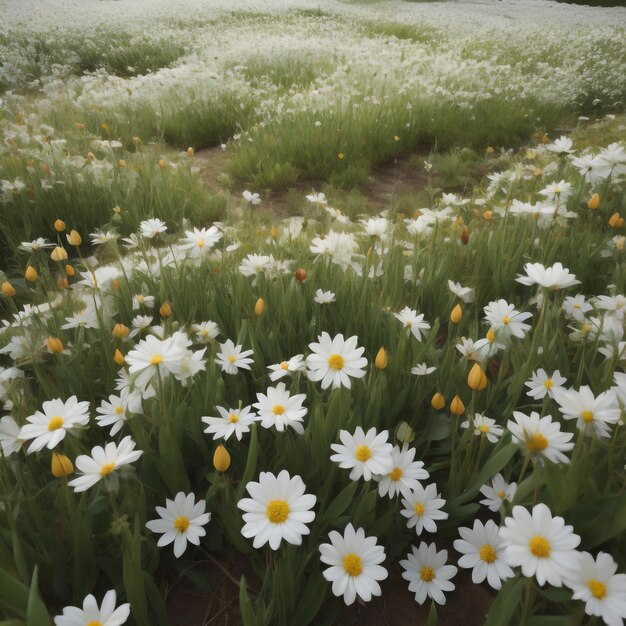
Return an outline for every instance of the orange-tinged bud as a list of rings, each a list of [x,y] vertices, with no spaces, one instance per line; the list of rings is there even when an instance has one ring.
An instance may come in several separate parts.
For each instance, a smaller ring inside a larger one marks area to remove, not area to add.
[[[463,314],[462,308],[460,303],[457,303],[455,307],[452,310],[450,316],[450,320],[452,323],[457,324],[461,321]]]
[[[594,193],[588,201],[588,208],[592,210],[595,210],[599,208],[600,201],[600,197],[598,193]]]
[[[494,152],[494,148],[492,146],[488,146],[486,149],[486,153],[489,154],[495,153]]]
[[[58,262],[67,260],[68,256],[67,251],[62,247],[59,246],[55,247],[50,256],[51,259]]]
[[[303,282],[307,279],[307,274],[306,270],[302,268],[298,268],[295,273],[295,277],[298,282]]]
[[[492,343],[496,340],[496,334],[493,328],[489,328],[489,329],[486,334],[486,337],[489,342]]]
[[[618,212],[615,212],[611,217],[608,222],[610,226],[614,228],[618,228],[619,220],[620,220],[620,216]]]
[[[617,226],[615,227],[619,228],[623,227],[625,222],[624,218],[621,217],[618,219]]]
[[[67,278],[63,277],[60,277],[57,281],[57,285],[59,289],[63,289],[67,288],[69,284]]]
[[[537,165],[534,169],[534,174],[537,178],[538,177],[542,174],[542,168],[538,166]]]
[[[256,302],[254,308],[254,312],[257,317],[261,316],[263,314],[265,307],[265,302],[263,298],[259,298]]]
[[[165,318],[169,317],[172,313],[172,309],[170,304],[168,303],[170,302],[165,302],[160,306],[159,311],[160,315]]]
[[[455,396],[451,402],[450,407],[450,412],[457,416],[461,416],[465,411],[465,406],[459,396],[455,394]]]
[[[68,264],[66,264],[65,267],[65,272],[67,276],[72,277],[75,275],[75,270],[73,266]]]
[[[160,159],[158,163],[160,168],[163,169],[167,166],[167,161],[164,159]]]
[[[64,221],[60,219],[57,219],[54,223],[54,227],[57,232],[62,232],[66,229],[66,225]]]
[[[193,147],[188,147],[187,152],[187,154],[189,158],[193,158],[194,156],[194,151]]]
[[[123,169],[124,168],[126,167],[126,161],[123,159],[119,159],[118,164],[119,167]]]
[[[66,236],[69,244],[75,246],[80,246],[82,242],[82,238],[79,233],[75,230],[71,230],[70,234]]]
[[[116,323],[112,331],[112,336],[121,340],[129,335],[130,329],[125,325],[120,323]]]
[[[433,396],[431,400],[431,405],[434,409],[439,410],[443,409],[445,406],[445,399],[443,395],[439,392],[438,392],[433,395]]]
[[[112,281],[112,285],[115,289],[119,289],[120,287],[120,283],[119,279],[115,278]]]
[[[38,274],[37,270],[33,267],[29,265],[26,269],[26,270],[24,275],[26,280],[30,282],[34,282],[38,279]]]
[[[124,365],[125,361],[124,357],[122,353],[119,349],[116,349],[113,358],[115,363],[120,367]]]
[[[465,245],[467,245],[469,241],[470,235],[470,234],[469,230],[465,227],[461,235],[461,243]]]
[[[482,216],[484,220],[489,221],[491,220],[493,216],[493,212],[491,210],[487,210],[483,212]]]
[[[387,354],[385,348],[381,347],[378,352],[375,358],[375,364],[376,368],[381,369],[381,370],[386,368],[388,363]]]
[[[71,461],[66,455],[54,452],[53,452],[52,456],[51,465],[51,473],[57,478],[61,478],[69,475],[73,473],[74,469],[73,465]]]
[[[224,445],[219,445],[215,451],[213,458],[213,463],[214,467],[217,471],[221,473],[227,471],[230,466],[231,462],[231,458],[229,453]]]
[[[3,295],[6,297],[11,297],[15,296],[16,292],[15,288],[13,286],[10,282],[6,281],[4,281],[1,286],[1,290]]]
[[[467,379],[467,383],[469,387],[473,390],[477,391],[485,389],[487,385],[487,379],[485,374],[481,367],[477,362],[472,367],[468,375]]]
[[[49,352],[54,353],[60,353],[63,351],[64,347],[62,342],[58,337],[48,336],[46,340],[46,345]]]

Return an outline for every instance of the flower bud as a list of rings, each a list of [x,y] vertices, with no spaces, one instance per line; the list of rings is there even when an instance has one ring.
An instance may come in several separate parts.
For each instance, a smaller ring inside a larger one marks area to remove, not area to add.
[[[259,298],[256,302],[254,308],[254,312],[257,317],[261,316],[263,314],[265,307],[265,302],[263,298]]]
[[[125,361],[124,357],[122,353],[119,349],[116,349],[114,355],[113,359],[116,364],[120,367],[124,365]]]
[[[469,387],[473,390],[478,391],[485,389],[487,385],[487,380],[486,376],[481,367],[477,362],[472,367],[468,375],[467,379],[467,383]]]
[[[455,396],[451,402],[450,407],[450,412],[457,416],[461,416],[465,411],[465,406],[459,396],[455,394]]]
[[[461,321],[463,313],[460,303],[457,303],[455,307],[452,310],[450,316],[450,320],[452,323],[457,324]]]
[[[469,241],[470,235],[469,231],[465,226],[461,235],[461,243],[465,245],[467,245]]]
[[[231,459],[230,455],[224,445],[219,445],[215,451],[213,458],[213,463],[214,467],[217,471],[221,473],[227,471],[231,463]]]
[[[193,147],[188,147],[187,152],[187,154],[189,158],[193,158],[194,156],[194,151]]]
[[[160,306],[159,311],[160,315],[165,318],[169,317],[172,313],[172,309],[170,304],[168,303],[170,302],[165,302]]]
[[[162,169],[164,169],[167,165],[167,161],[164,159],[160,159],[158,163],[159,167]]]
[[[70,234],[66,236],[69,244],[76,247],[80,246],[82,242],[82,238],[79,233],[75,230],[71,230]]]
[[[65,222],[61,219],[57,219],[54,223],[54,227],[57,232],[62,232],[65,230],[66,226]]]
[[[618,223],[619,225],[620,216],[618,212],[615,212],[611,217],[608,222],[610,226],[614,228],[618,228],[619,227]]]
[[[493,216],[493,212],[491,210],[487,210],[483,212],[482,216],[485,221],[489,221],[491,220]]]
[[[600,197],[598,193],[594,193],[588,201],[588,208],[592,210],[595,210],[599,208],[600,201]]]
[[[57,478],[61,478],[69,475],[73,473],[74,469],[73,465],[71,461],[66,455],[54,452],[53,452],[52,456],[51,465],[51,473]]]
[[[16,292],[15,288],[13,286],[10,282],[6,281],[4,281],[1,286],[1,290],[3,295],[6,297],[11,297],[15,296]]]
[[[75,270],[73,266],[68,264],[66,264],[65,267],[65,272],[67,276],[72,277],[75,275]]]
[[[306,270],[302,268],[298,268],[295,273],[295,277],[298,282],[303,282],[307,279],[307,274]]]
[[[118,164],[118,166],[122,169],[126,167],[126,161],[123,159],[119,159]]]
[[[489,342],[492,343],[496,340],[496,334],[492,327],[490,327],[486,334],[486,337]]]
[[[130,330],[126,325],[120,323],[116,323],[112,331],[113,337],[120,339],[126,338],[129,334]]]
[[[68,256],[67,251],[62,247],[58,246],[55,247],[50,256],[51,260],[59,262],[62,261],[67,260]]]
[[[387,354],[385,348],[381,347],[378,352],[375,358],[375,367],[381,370],[386,368],[388,363]]]
[[[64,348],[62,341],[58,338],[52,336],[48,336],[46,340],[46,345],[49,352],[54,353],[61,353]]]
[[[397,440],[404,443],[408,443],[412,442],[415,438],[415,432],[407,422],[402,421],[396,429],[395,436]]]
[[[24,275],[26,280],[30,282],[34,282],[36,281],[38,277],[38,273],[35,268],[29,265],[26,270]]]
[[[57,281],[57,285],[59,289],[63,289],[67,288],[69,284],[67,278],[63,277],[59,277]]]
[[[445,406],[445,399],[443,395],[439,392],[438,392],[433,395],[433,396],[431,400],[431,405],[434,409],[439,410],[443,409]]]

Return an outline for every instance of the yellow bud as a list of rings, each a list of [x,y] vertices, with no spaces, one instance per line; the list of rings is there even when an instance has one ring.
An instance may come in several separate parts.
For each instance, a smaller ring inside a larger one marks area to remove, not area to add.
[[[118,164],[119,167],[123,169],[124,168],[126,167],[126,161],[123,159],[119,159]]]
[[[620,220],[620,216],[618,212],[615,212],[611,217],[608,222],[610,226],[614,228],[618,228],[619,220]]]
[[[162,169],[164,169],[167,165],[167,161],[164,159],[160,159],[158,163],[159,167]]]
[[[66,455],[54,452],[53,452],[52,456],[51,465],[51,472],[56,478],[60,478],[64,477],[73,473],[74,469],[73,465],[71,461]]]
[[[624,226],[625,221],[624,218],[620,217],[617,223],[616,229],[617,227],[618,229]]]
[[[12,286],[10,282],[6,281],[4,281],[1,286],[2,294],[6,297],[11,297],[15,296],[16,292],[15,288]]]
[[[534,174],[537,178],[538,177],[542,174],[542,168],[538,166],[537,165],[534,169]]]
[[[66,265],[65,266],[65,272],[67,276],[72,277],[75,275],[75,270],[73,266],[68,264]]]
[[[468,374],[467,381],[468,386],[473,390],[477,391],[485,389],[487,385],[487,380],[486,376],[481,367],[478,363],[475,363]]]
[[[487,155],[488,154],[490,154],[494,153],[494,148],[492,146],[488,146],[486,150]]]
[[[129,335],[130,329],[125,325],[120,323],[116,323],[112,331],[112,336],[121,340]]]
[[[231,459],[230,455],[224,445],[219,445],[215,451],[213,458],[213,464],[215,469],[219,472],[223,472],[227,471],[231,463]]]
[[[61,219],[57,219],[54,223],[54,227],[57,232],[62,232],[65,230],[66,226],[65,222]]]
[[[265,307],[265,302],[263,298],[259,298],[256,302],[254,308],[254,312],[257,317],[261,316],[263,314]]]
[[[57,287],[58,285],[59,289],[63,289],[67,288],[69,283],[68,282],[67,278],[63,277],[60,277],[57,281]]]
[[[193,158],[194,154],[194,150],[193,147],[188,147],[187,152],[187,154],[189,158]]]
[[[402,421],[396,429],[395,435],[396,439],[402,442],[407,443],[412,442],[415,438],[415,432],[406,421]]]
[[[119,289],[120,287],[120,283],[119,279],[115,278],[110,282],[112,282],[112,286],[116,289]]]
[[[451,402],[450,407],[450,412],[457,416],[461,416],[465,411],[465,406],[459,396],[455,394],[455,396]]]
[[[52,336],[48,336],[46,340],[46,345],[49,352],[54,353],[61,353],[64,348],[63,344],[60,339]]]
[[[588,208],[592,210],[595,210],[599,208],[600,201],[600,197],[598,193],[594,193],[591,197],[588,202]]]
[[[483,212],[482,216],[484,220],[488,221],[492,219],[493,213],[492,211],[488,210],[487,210]]]
[[[63,247],[57,246],[52,252],[50,256],[51,259],[58,262],[67,260],[68,256],[67,251]]]
[[[124,365],[125,361],[124,357],[122,353],[119,349],[116,349],[113,358],[115,363],[120,367]]]
[[[452,310],[450,316],[450,320],[452,323],[457,324],[461,321],[463,313],[460,303],[457,303],[455,307]]]
[[[82,239],[79,233],[75,230],[71,230],[70,234],[66,236],[69,244],[75,246],[80,246],[82,242]]]
[[[433,396],[431,400],[431,405],[434,409],[439,410],[443,409],[445,406],[445,399],[443,395],[439,392],[438,392],[433,395]]]
[[[375,358],[375,367],[381,370],[386,368],[388,363],[387,354],[385,348],[381,347],[378,352]]]
[[[172,309],[170,304],[168,303],[170,302],[165,302],[160,306],[159,311],[160,315],[165,318],[169,317],[172,313]]]
[[[489,328],[489,329],[486,334],[486,337],[489,342],[492,343],[496,340],[496,334],[493,328]]]
[[[36,281],[38,277],[38,273],[35,268],[29,265],[26,270],[24,275],[26,280],[30,282],[34,282]]]

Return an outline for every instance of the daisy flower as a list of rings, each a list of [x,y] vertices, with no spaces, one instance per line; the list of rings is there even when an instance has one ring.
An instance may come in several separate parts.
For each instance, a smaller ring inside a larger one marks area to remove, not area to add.
[[[270,257],[265,255],[249,254],[241,262],[238,269],[243,276],[249,277],[256,276],[265,272],[270,263]]]
[[[215,362],[221,366],[223,372],[232,375],[236,375],[240,369],[245,369],[250,370],[250,364],[254,362],[252,358],[248,358],[253,354],[253,350],[248,350],[242,351],[242,346],[234,344],[232,340],[228,339],[225,343],[219,345],[221,352],[218,353]]]
[[[19,452],[24,442],[24,440],[20,438],[20,428],[12,416],[5,416],[0,419],[0,446],[2,454],[5,458],[9,456],[15,452]]]
[[[111,241],[115,241],[119,238],[119,234],[113,229],[106,231],[97,231],[93,233],[89,234],[89,236],[93,245],[103,245]]]
[[[411,374],[418,376],[423,376],[428,375],[433,372],[437,369],[434,365],[429,367],[426,363],[419,363],[411,369]]]
[[[476,413],[473,420],[474,435],[479,436],[484,434],[490,443],[496,443],[503,433],[504,429],[495,423],[497,422],[490,418],[477,413]],[[461,424],[462,428],[467,429],[470,425],[468,419]]]
[[[128,417],[127,413],[142,413],[141,395],[136,393],[130,393],[129,389],[124,389],[120,396],[110,395],[108,401],[102,400],[100,406],[95,409],[99,415],[95,417],[98,426],[103,427],[111,426],[110,435],[114,436],[121,430]]]
[[[197,340],[204,343],[211,341],[219,335],[220,330],[216,323],[210,321],[206,321],[191,325],[191,329],[194,333]]]
[[[493,330],[498,333],[500,338],[507,339],[513,336],[519,338],[523,338],[528,330],[530,330],[530,325],[522,323],[533,315],[529,312],[523,313],[518,312],[512,304],[508,304],[503,298],[496,301],[492,301],[484,308],[485,318],[490,324]]]
[[[569,451],[574,447],[574,443],[569,441],[573,438],[573,433],[561,433],[559,422],[553,422],[550,414],[540,418],[539,413],[533,411],[529,416],[517,411],[513,411],[514,421],[507,421],[507,427],[513,435],[513,442],[525,448],[526,452],[536,457],[541,464],[545,459],[555,463],[569,463],[569,459],[563,453]]]
[[[421,461],[413,461],[417,450],[414,448],[409,448],[407,443],[404,443],[402,449],[395,445],[392,451],[392,470],[383,476],[375,474],[374,478],[379,484],[379,494],[381,497],[387,495],[392,499],[398,492],[407,497],[420,485],[419,480],[425,480],[429,477],[429,473],[424,469],[424,463]]]
[[[30,242],[20,242],[19,249],[30,253],[48,248],[54,248],[57,244],[48,242],[46,239],[40,237]]]
[[[254,205],[259,205],[261,202],[260,194],[251,192],[247,190],[243,190],[242,196],[247,203]]]
[[[165,232],[167,229],[166,223],[157,218],[153,218],[140,222],[140,231],[141,235],[145,238],[151,239],[155,237],[159,234]]]
[[[585,314],[593,310],[592,305],[586,301],[585,296],[581,294],[579,294],[573,297],[569,296],[564,299],[562,306],[566,316],[581,323],[585,321]]]
[[[610,390],[603,392],[596,397],[588,386],[581,386],[579,390],[554,389],[554,398],[560,406],[559,409],[565,419],[577,419],[576,425],[578,429],[588,435],[595,435],[602,438],[610,436],[609,424],[616,424],[620,417],[621,411],[614,393]]]
[[[407,331],[407,337],[411,332],[417,341],[422,341],[422,331],[426,332],[430,330],[431,326],[428,322],[424,321],[424,315],[420,314],[418,315],[416,311],[409,308],[410,307],[406,307],[397,313],[394,313],[394,317],[401,322],[404,327]]]
[[[347,430],[340,430],[339,437],[343,444],[331,444],[331,448],[336,454],[331,455],[330,460],[339,463],[339,467],[346,469],[352,468],[350,479],[354,481],[362,477],[367,481],[371,480],[374,474],[389,474],[393,469],[392,444],[387,442],[389,434],[386,429],[377,435],[376,429],[372,427],[365,433],[360,426],[355,429],[354,435],[350,435]]]
[[[244,511],[243,518],[245,523],[241,531],[244,537],[253,538],[253,548],[259,548],[269,542],[270,547],[273,551],[278,549],[282,540],[295,545],[302,545],[302,535],[309,534],[310,530],[306,525],[313,521],[315,514],[312,510],[317,498],[310,494],[305,494],[306,487],[300,476],[291,477],[285,469],[276,476],[268,472],[260,472],[259,482],[250,482],[245,486],[251,498],[245,498],[239,501],[237,506]]]
[[[564,582],[574,592],[573,599],[585,602],[585,611],[587,615],[598,616],[609,626],[623,626],[623,619],[626,619],[626,574],[616,574],[617,564],[609,553],[599,552],[595,560],[591,554],[587,552],[578,553],[578,565],[565,577]]]
[[[517,483],[507,483],[499,472],[492,478],[491,485],[484,485],[480,487],[480,493],[486,498],[479,503],[488,507],[491,511],[496,512],[500,509],[505,500],[511,502],[517,489]]]
[[[125,436],[117,446],[114,442],[107,443],[105,447],[95,446],[91,451],[91,455],[81,455],[77,457],[75,464],[77,469],[81,471],[82,475],[69,482],[69,486],[73,487],[75,492],[83,492],[90,488],[103,479],[109,481],[114,487],[117,481],[117,470],[138,460],[144,451],[134,449],[136,444],[130,436]]]
[[[315,297],[314,296],[314,301],[320,304],[327,304],[335,301],[335,294],[331,291],[324,291],[321,289],[317,289]]]
[[[65,402],[57,399],[44,402],[41,410],[26,418],[27,424],[23,426],[18,437],[24,441],[33,440],[28,449],[28,453],[36,452],[45,447],[52,449],[63,440],[67,432],[74,434],[76,429],[87,426],[89,419],[89,402],[78,402],[76,396],[72,396]]]
[[[524,269],[526,276],[522,275],[518,275],[516,281],[527,286],[537,285],[552,290],[557,290],[566,288],[582,283],[559,262],[557,262],[550,267],[546,267],[539,263],[529,263],[525,264]]]
[[[139,294],[134,294],[132,301],[132,310],[138,310],[142,306],[152,309],[154,307],[155,301],[154,296]],[[152,319],[151,317],[149,323],[151,323]]]
[[[464,527],[459,528],[460,539],[454,540],[454,549],[464,555],[458,560],[459,567],[472,569],[472,581],[476,584],[482,583],[485,579],[492,588],[499,590],[502,585],[501,581],[514,576],[514,572],[503,559],[505,544],[499,533],[499,528],[492,519],[483,524],[480,520],[475,520],[472,529]]]
[[[437,531],[435,520],[443,520],[448,518],[448,514],[440,509],[444,506],[445,502],[437,492],[437,488],[434,483],[424,487],[420,484],[401,502],[405,508],[400,512],[403,516],[408,518],[407,523],[408,528],[414,528],[418,536],[425,530],[432,533]]]
[[[165,508],[157,506],[156,510],[161,518],[146,522],[146,527],[153,532],[162,534],[156,546],[161,547],[174,543],[174,555],[178,558],[186,551],[187,541],[195,545],[200,545],[200,537],[206,536],[206,531],[203,527],[210,521],[211,513],[204,513],[206,504],[203,499],[195,503],[195,495],[191,493],[187,495],[180,491],[173,500],[167,499]]]
[[[412,546],[412,552],[407,554],[407,559],[399,562],[403,570],[402,577],[409,582],[409,591],[414,592],[416,602],[422,605],[428,596],[442,606],[447,601],[443,592],[455,590],[455,585],[449,581],[459,570],[454,566],[445,564],[447,560],[447,550],[437,551],[435,544],[428,544],[421,542],[419,548]]]
[[[277,431],[282,432],[289,426],[298,434],[304,434],[304,429],[302,425],[303,418],[307,413],[307,409],[301,405],[306,398],[305,394],[290,395],[286,388],[285,384],[281,382],[275,387],[270,387],[266,390],[266,394],[256,393],[257,401],[253,406],[258,410],[258,419],[264,428],[276,427]]]
[[[366,537],[363,528],[356,529],[349,523],[345,529],[343,535],[336,531],[331,531],[329,535],[330,543],[320,544],[321,562],[330,566],[322,572],[325,579],[332,583],[332,591],[335,596],[343,596],[344,601],[348,606],[354,603],[357,596],[365,602],[370,601],[373,596],[381,596],[381,589],[378,581],[386,579],[388,575],[387,570],[380,565],[385,559],[384,547],[377,545],[377,537]]]
[[[552,201],[559,201],[564,203],[571,194],[572,190],[572,184],[563,180],[557,182],[553,182],[549,184],[543,189],[538,192],[541,195]]]
[[[298,371],[304,371],[306,368],[306,363],[302,354],[298,354],[286,361],[283,361],[277,364],[268,366],[268,370],[271,372],[269,376],[271,381],[273,382],[291,374],[292,373]]]
[[[257,419],[257,415],[251,411],[252,407],[245,407],[237,409],[226,409],[220,406],[215,406],[221,417],[215,417],[205,416],[201,417],[202,422],[208,425],[204,432],[213,435],[214,440],[222,438],[226,440],[234,433],[238,441],[241,441],[243,434],[250,432],[250,425]]]
[[[365,352],[363,347],[357,347],[357,336],[352,336],[345,341],[342,334],[336,335],[332,340],[327,332],[323,332],[318,337],[318,342],[309,343],[309,348],[313,353],[307,357],[308,376],[310,380],[321,381],[321,386],[324,390],[331,386],[335,389],[344,386],[350,390],[351,386],[350,377],[361,378],[366,375],[365,368],[367,364],[367,359],[361,355]]]
[[[306,195],[305,198],[310,202],[318,205],[319,206],[326,206],[328,203],[324,193],[314,193]]]
[[[555,390],[562,387],[567,380],[560,373],[558,369],[549,376],[543,368],[540,368],[532,373],[530,380],[524,383],[529,389],[527,395],[537,400],[542,399],[546,396],[553,398]]]
[[[83,626],[87,625],[104,626],[121,626],[126,622],[130,615],[130,603],[124,603],[115,609],[116,599],[116,594],[115,590],[109,590],[104,597],[100,609],[95,598],[92,594],[85,597],[82,609],[75,607],[64,607],[62,616],[56,616],[54,619],[55,626]]]
[[[573,143],[569,137],[563,135],[557,139],[553,142],[545,146],[546,150],[559,154],[570,154],[574,152],[572,149]]]
[[[181,241],[180,250],[186,250],[191,258],[197,258],[201,257],[211,250],[214,246],[222,237],[222,233],[216,226],[212,226],[208,229],[204,228],[200,229],[194,227],[193,230],[185,230],[185,236]]]
[[[449,290],[465,303],[468,304],[474,302],[475,294],[474,289],[462,286],[458,283],[448,280],[448,286]]]
[[[521,506],[513,506],[512,517],[505,517],[504,524],[499,533],[506,545],[504,559],[511,566],[521,566],[523,575],[527,577],[536,576],[537,581],[541,586],[547,582],[552,586],[561,587],[564,579],[569,573],[575,570],[578,564],[578,554],[575,549],[580,544],[580,537],[573,533],[573,526],[566,526],[562,517],[553,517],[548,507],[542,503],[533,506],[532,512]]]

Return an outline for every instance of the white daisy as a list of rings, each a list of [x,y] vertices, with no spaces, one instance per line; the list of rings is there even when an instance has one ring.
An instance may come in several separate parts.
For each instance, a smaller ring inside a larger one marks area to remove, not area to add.
[[[217,324],[211,321],[207,321],[196,324],[192,324],[191,329],[195,335],[197,340],[201,342],[206,343],[213,340],[220,334],[220,330]]]
[[[503,433],[504,429],[498,425],[497,425],[495,420],[477,413],[476,412],[472,423],[474,435],[478,436],[485,435],[487,439],[490,443],[496,443]],[[461,425],[462,428],[467,429],[470,425],[469,420],[465,420]]]
[[[339,435],[342,444],[331,444],[331,448],[336,454],[331,455],[330,460],[339,463],[339,467],[346,469],[352,468],[350,479],[354,481],[362,477],[367,481],[371,480],[374,474],[385,475],[393,470],[392,444],[387,442],[389,433],[385,430],[378,434],[373,426],[365,433],[360,426],[355,429],[354,435],[350,435],[347,430],[340,430]]]
[[[497,301],[493,301],[484,307],[485,318],[490,324],[493,330],[498,333],[498,338],[507,339],[513,336],[519,338],[523,338],[528,330],[530,330],[530,325],[523,323],[526,319],[532,317],[532,313],[519,313],[512,304],[508,304],[503,298]]]
[[[154,307],[155,301],[154,296],[139,294],[134,294],[132,301],[132,310],[138,310],[142,306],[152,309]],[[152,318],[150,318],[150,322],[146,325],[149,326],[152,321]]]
[[[127,388],[121,392],[120,396],[110,395],[108,401],[102,400],[100,406],[95,409],[99,415],[95,417],[98,426],[103,427],[111,426],[110,435],[113,436],[119,432],[128,418],[128,413],[142,413],[142,408],[141,395],[137,393],[131,393]]]
[[[243,191],[242,196],[247,203],[254,205],[258,205],[261,203],[261,199],[259,194],[258,193],[254,193],[247,190]]]
[[[300,476],[291,477],[285,469],[276,476],[268,472],[260,472],[259,482],[250,482],[245,486],[251,498],[245,498],[239,501],[237,506],[244,511],[243,518],[245,523],[241,531],[245,538],[253,538],[253,548],[259,548],[269,542],[270,547],[273,551],[278,549],[282,540],[295,545],[302,545],[302,535],[309,534],[310,530],[306,525],[312,522],[316,514],[311,510],[315,504],[316,496],[305,493],[306,487]]]
[[[203,527],[210,521],[211,513],[204,513],[206,504],[204,500],[195,501],[195,495],[191,493],[187,495],[180,491],[173,500],[167,499],[165,508],[157,506],[156,510],[161,518],[146,522],[146,527],[153,532],[162,534],[156,546],[161,547],[174,543],[174,555],[178,558],[186,551],[187,541],[195,545],[200,545],[200,538],[206,535],[206,531]]]
[[[380,565],[385,560],[385,552],[383,547],[378,545],[376,537],[366,537],[363,528],[356,529],[349,523],[345,528],[343,536],[338,532],[333,530],[329,534],[330,543],[320,544],[321,562],[331,566],[322,571],[326,580],[332,583],[332,591],[335,596],[342,596],[346,605],[351,605],[357,597],[366,602],[371,600],[372,596],[381,596],[381,589],[378,581],[386,579],[388,574],[386,569]]]
[[[297,371],[304,371],[306,368],[306,363],[302,354],[298,354],[290,358],[289,360],[268,366],[268,370],[271,372],[269,376],[271,381],[275,382],[276,381]]]
[[[475,520],[472,529],[464,527],[459,528],[460,539],[454,540],[454,548],[463,555],[458,562],[460,567],[472,569],[472,581],[476,584],[482,583],[485,579],[492,588],[499,590],[502,585],[501,581],[513,576],[514,572],[503,559],[505,545],[504,541],[499,535],[499,528],[492,519],[483,524],[480,520]]]
[[[554,390],[562,387],[567,380],[560,374],[559,370],[554,371],[549,377],[544,368],[540,368],[532,373],[530,380],[524,383],[529,389],[527,395],[537,400],[542,399],[547,395],[552,399],[554,396]]]
[[[475,294],[474,289],[462,286],[458,283],[448,280],[448,287],[453,294],[454,294],[465,303],[468,304],[474,302]]]
[[[420,314],[418,315],[416,311],[411,309],[407,306],[398,313],[394,313],[394,317],[401,322],[404,327],[407,331],[407,337],[410,332],[418,341],[422,341],[422,331],[426,332],[430,330],[431,326],[428,322],[424,321],[424,315]]]
[[[411,369],[411,374],[418,376],[423,376],[428,375],[433,372],[437,369],[434,365],[429,367],[426,363],[419,363]]]
[[[115,609],[116,599],[116,594],[115,590],[109,590],[104,596],[101,607],[99,607],[95,598],[92,594],[85,597],[82,609],[72,606],[63,608],[63,614],[54,618],[55,626],[121,626],[126,622],[130,615],[130,603],[124,603]]]
[[[302,425],[303,417],[307,414],[307,410],[302,404],[306,398],[305,394],[290,395],[286,388],[285,384],[281,382],[275,387],[270,387],[266,390],[266,394],[258,393],[256,395],[258,401],[252,405],[258,410],[258,419],[264,428],[276,427],[277,431],[282,432],[289,426],[298,434],[304,434],[304,429]]]
[[[5,458],[20,450],[25,440],[20,438],[20,428],[12,416],[5,416],[0,419],[0,445],[2,454]]]
[[[166,223],[157,218],[153,218],[140,222],[140,232],[143,237],[151,239],[155,237],[159,234],[165,232],[167,229]]]
[[[392,451],[392,470],[383,476],[375,474],[374,478],[379,484],[379,494],[381,497],[387,495],[392,499],[398,492],[407,497],[420,485],[419,480],[425,480],[429,477],[429,473],[424,469],[424,463],[421,461],[413,461],[417,449],[408,447],[408,443],[404,443],[402,449],[395,445]]]
[[[208,229],[204,228],[200,229],[194,227],[193,230],[185,230],[185,237],[180,241],[180,250],[186,250],[191,258],[199,258],[210,252],[213,247],[222,237],[222,233],[216,226],[212,226]]]
[[[433,533],[437,530],[435,520],[443,520],[448,518],[448,514],[440,509],[445,505],[445,500],[441,498],[434,483],[423,487],[419,482],[416,487],[406,498],[402,499],[402,503],[405,508],[400,513],[407,518],[407,528],[415,528],[416,533],[419,537],[423,530]]]
[[[414,592],[416,603],[423,604],[428,596],[442,606],[447,601],[443,592],[454,590],[455,585],[449,581],[458,571],[455,566],[445,564],[447,560],[447,550],[437,551],[435,544],[428,544],[421,542],[419,548],[411,546],[412,552],[407,554],[407,559],[399,562],[403,570],[402,577],[409,582],[409,591]]]
[[[568,269],[563,267],[561,263],[557,262],[550,267],[546,267],[539,263],[529,263],[525,264],[524,269],[526,276],[518,275],[516,281],[527,286],[537,285],[552,290],[557,290],[567,288],[581,283]]]
[[[220,344],[220,348],[221,352],[218,353],[215,362],[221,366],[223,372],[232,375],[236,375],[240,369],[245,369],[250,370],[250,364],[254,362],[252,358],[248,358],[253,354],[253,350],[248,350],[242,351],[242,346],[234,344],[232,340],[227,339],[225,343]]]
[[[564,299],[562,306],[566,316],[571,319],[573,319],[581,323],[585,321],[585,314],[593,310],[592,305],[586,301],[585,296],[581,294],[579,294],[573,297],[569,296]]]
[[[213,435],[214,440],[222,438],[226,440],[234,433],[238,441],[241,441],[243,434],[250,432],[250,425],[257,419],[257,415],[252,411],[252,407],[245,407],[237,409],[226,409],[220,406],[215,406],[221,417],[202,416],[201,420],[209,426],[203,432]]]
[[[314,301],[320,304],[327,304],[335,301],[335,294],[330,291],[324,291],[321,289],[317,289],[315,294]]]
[[[580,537],[573,533],[573,526],[566,526],[562,517],[553,517],[548,507],[542,503],[533,506],[532,512],[521,506],[513,507],[512,516],[504,519],[505,526],[500,529],[500,535],[504,540],[506,545],[504,559],[511,566],[521,566],[523,575],[527,577],[535,576],[540,585],[547,583],[556,587],[561,587],[564,577],[574,571],[578,563],[576,548],[580,542]]]
[[[308,376],[310,380],[321,381],[321,389],[326,389],[332,385],[333,389],[344,386],[350,390],[351,386],[350,377],[361,378],[366,374],[367,359],[362,356],[365,348],[357,347],[357,337],[353,336],[344,341],[343,334],[338,334],[332,340],[326,331],[318,336],[318,342],[309,343],[309,348],[313,353],[307,357]]]
[[[491,485],[484,485],[480,487],[480,493],[486,498],[479,503],[488,507],[491,511],[495,512],[499,510],[505,500],[511,502],[517,489],[517,483],[507,483],[499,472],[492,478]]]

